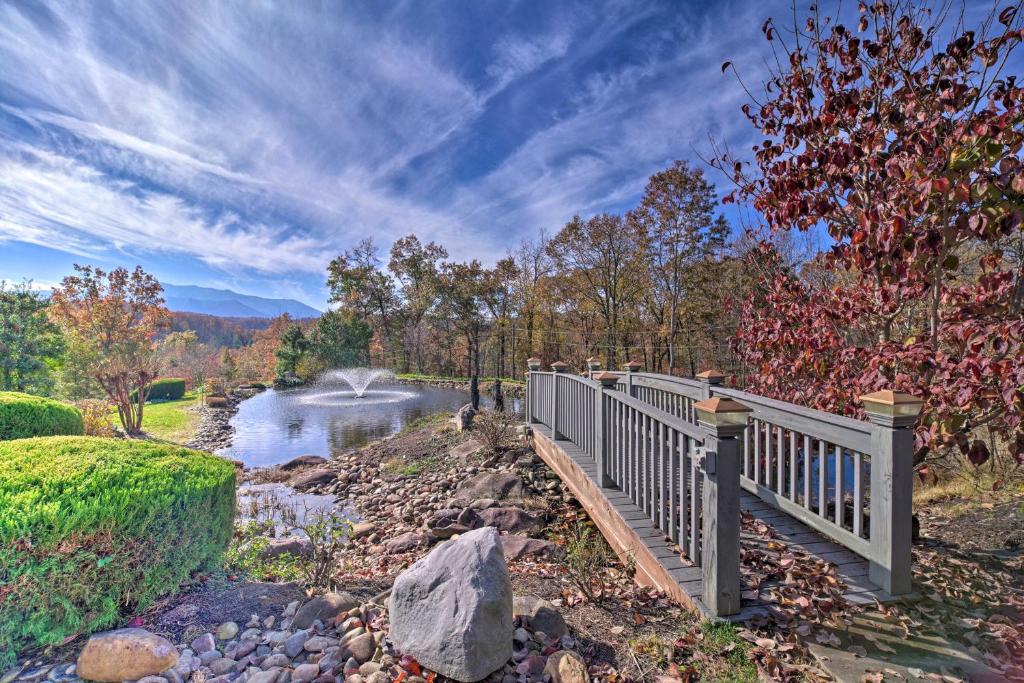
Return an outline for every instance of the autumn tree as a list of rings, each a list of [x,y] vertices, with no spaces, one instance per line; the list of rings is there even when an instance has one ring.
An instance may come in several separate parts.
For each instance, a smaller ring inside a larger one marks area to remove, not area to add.
[[[402,302],[401,315],[407,344],[403,344],[405,371],[409,369],[409,352],[411,351],[416,372],[420,373],[423,369],[423,326],[424,318],[436,303],[438,295],[438,270],[440,262],[448,257],[448,251],[431,241],[424,246],[413,233],[396,241],[392,246],[390,252],[389,269],[397,281]]]
[[[722,224],[715,221],[714,210],[716,203],[713,186],[705,180],[702,169],[692,168],[684,161],[677,160],[671,167],[650,176],[639,204],[627,217],[645,235],[652,285],[646,297],[652,314],[664,331],[662,339],[668,358],[669,374],[676,367],[675,348],[680,325],[679,318],[681,302],[687,295],[694,296],[694,278],[687,278],[693,265],[705,258],[709,249],[723,238],[715,230]]]
[[[835,246],[815,264],[815,281],[778,267],[778,276],[760,281],[761,295],[746,307],[737,347],[755,371],[748,380],[753,391],[841,413],[863,414],[856,397],[883,387],[907,391],[927,400],[917,431],[918,457],[956,445],[976,465],[990,457],[984,435],[998,435],[1020,462],[1024,462],[1024,314],[1024,272],[1014,251],[1021,242],[1024,190],[1021,155],[1024,92],[1004,66],[1023,36],[1016,8],[1008,8],[972,30],[945,5],[881,0],[860,6],[856,28],[813,11],[804,23],[784,33],[770,20],[762,27],[781,65],[768,81],[763,100],[744,105],[744,112],[763,137],[750,164],[723,153],[716,161],[738,183],[735,198],[749,202],[761,213],[772,233],[826,229]]]
[[[138,266],[131,272],[122,267],[106,272],[100,269],[75,264],[76,275],[65,277],[51,296],[51,317],[81,349],[84,358],[88,359],[88,371],[116,407],[121,424],[128,435],[141,434],[144,405],[148,397],[150,382],[158,376],[159,369],[155,352],[154,337],[169,325],[169,313],[163,305],[161,284],[151,275],[146,273]]]
[[[51,367],[58,361],[64,347],[59,328],[48,318],[46,311],[49,303],[38,293],[32,290],[29,282],[10,286],[4,281],[0,281],[0,391],[39,392],[46,391],[52,383]]]
[[[600,214],[585,220],[577,216],[568,222],[547,246],[547,253],[558,271],[565,275],[575,274],[579,276],[581,287],[579,294],[592,302],[600,312],[605,328],[605,367],[617,367],[620,360],[619,353],[623,320],[626,309],[636,303],[643,286],[643,257],[646,237],[633,223],[613,214]]]
[[[484,313],[487,290],[487,274],[479,261],[474,260],[466,263],[451,262],[442,264],[439,281],[440,287],[439,315],[448,318],[454,326],[464,338],[466,343],[466,364],[467,374],[471,376],[479,376],[481,367],[481,342],[488,325]]]

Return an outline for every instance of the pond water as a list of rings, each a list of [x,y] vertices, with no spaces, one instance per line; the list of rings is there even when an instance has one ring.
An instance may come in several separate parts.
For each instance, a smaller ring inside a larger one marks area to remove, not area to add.
[[[401,385],[371,385],[360,399],[345,383],[330,383],[285,390],[269,389],[241,403],[231,423],[235,429],[232,445],[217,452],[252,467],[273,466],[301,455],[312,454],[326,457],[394,434],[416,419],[442,411],[454,411],[468,402],[468,391]]]

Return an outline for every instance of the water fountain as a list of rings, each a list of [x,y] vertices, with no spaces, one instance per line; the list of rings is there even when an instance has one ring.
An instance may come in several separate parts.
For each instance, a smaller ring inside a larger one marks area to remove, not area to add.
[[[357,398],[363,398],[367,389],[373,382],[386,379],[391,380],[395,378],[391,370],[359,367],[333,370],[324,374],[320,379],[340,379],[346,382],[352,388]]]

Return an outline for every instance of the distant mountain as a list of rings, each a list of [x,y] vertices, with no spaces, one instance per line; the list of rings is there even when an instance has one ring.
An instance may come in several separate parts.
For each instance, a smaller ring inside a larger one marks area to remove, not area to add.
[[[176,285],[163,283],[166,306],[172,311],[191,312],[223,317],[257,318],[271,318],[286,313],[296,318],[305,318],[318,317],[322,312],[294,299],[273,299],[241,294],[233,291],[189,285]]]

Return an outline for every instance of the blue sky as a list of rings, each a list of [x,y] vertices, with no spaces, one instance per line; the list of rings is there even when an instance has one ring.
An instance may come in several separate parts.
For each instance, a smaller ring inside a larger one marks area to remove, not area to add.
[[[694,160],[712,134],[739,147],[750,146],[752,131],[738,109],[745,99],[735,79],[719,70],[729,58],[756,83],[766,51],[759,25],[767,16],[787,16],[789,2],[659,3],[532,0],[369,2],[244,1],[49,3],[0,1],[0,278],[56,283],[76,261],[109,266],[140,264],[167,282],[225,287],[251,294],[292,297],[324,307],[324,267],[331,257],[370,235],[384,248],[407,232],[444,243],[454,258],[491,262],[542,228],[554,232],[573,214],[622,209],[634,203],[648,175],[679,157]]]

